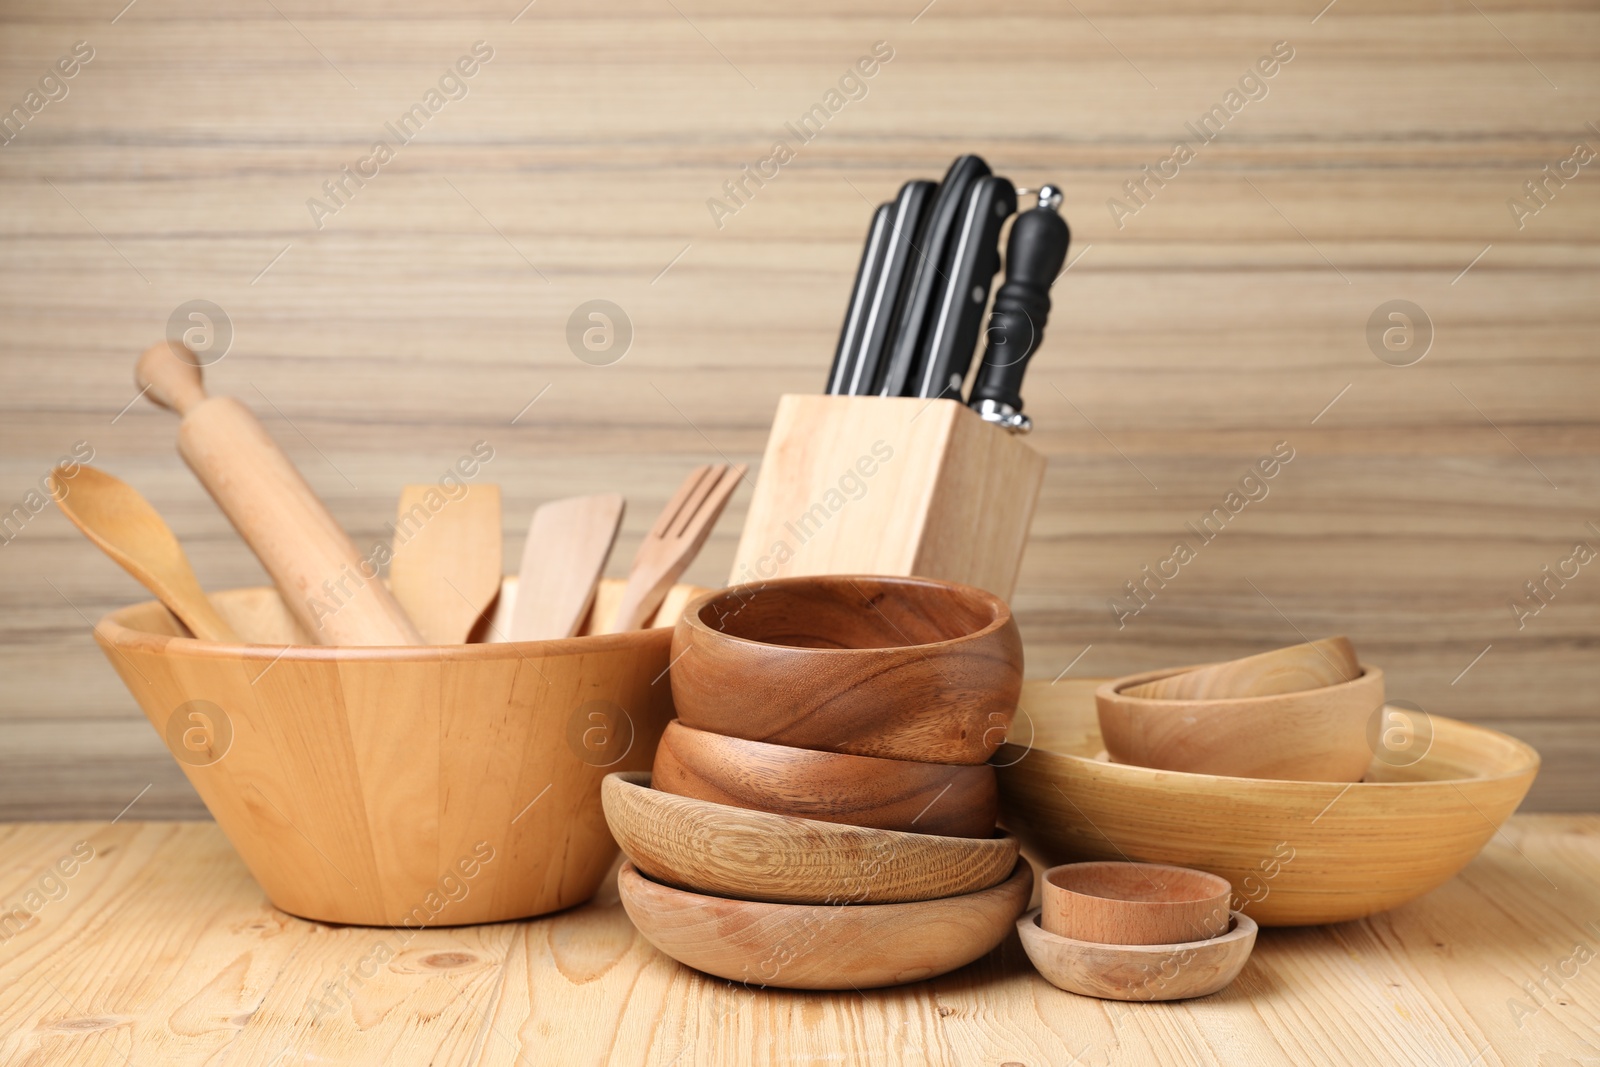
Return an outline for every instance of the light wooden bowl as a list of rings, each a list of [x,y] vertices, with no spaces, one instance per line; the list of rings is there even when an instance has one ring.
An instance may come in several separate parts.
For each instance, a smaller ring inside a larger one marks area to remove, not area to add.
[[[1210,699],[1271,695],[1305,691],[1353,680],[1360,675],[1361,669],[1355,649],[1345,637],[1339,636],[1287,647],[1230,661],[1189,668],[1125,690],[1128,696],[1167,700]]]
[[[864,989],[910,983],[944,974],[980,958],[1006,939],[1016,918],[1026,909],[1034,881],[1029,863],[1019,860],[1009,878],[993,888],[966,895],[913,903],[818,906],[748,902],[687,892],[654,882],[626,863],[617,877],[621,902],[639,932],[659,950],[686,965],[715,976],[755,986],[820,990]]]
[[[1373,757],[1367,728],[1384,703],[1383,673],[1369,666],[1356,680],[1309,691],[1254,697],[1206,700],[1154,700],[1128,696],[1126,690],[1182,672],[1170,669],[1143,673],[1106,683],[1095,692],[1101,730],[1109,756],[1117,762],[1167,770],[1218,775],[1302,781],[1353,782],[1361,779]]]
[[[429,647],[320,647],[309,644],[272,588],[223,591],[210,600],[249,645],[228,645],[181,637],[175,619],[155,601],[115,610],[94,628],[97,641],[273,904],[291,914],[329,923],[428,926],[505,921],[566,908],[592,897],[617,854],[599,803],[601,779],[610,771],[646,769],[672,709],[669,687],[655,682],[667,669],[671,630],[659,629],[552,641]],[[699,590],[680,586],[662,611],[675,612]],[[507,618],[516,584],[508,578],[498,611]]]
[[[674,635],[672,685],[680,719],[687,725],[720,734],[783,745],[900,760],[966,764],[983,764],[1005,738],[1016,710],[1024,659],[1018,629],[1004,600],[980,589],[925,579],[829,575],[770,581],[712,593],[683,613]]]
[[[1003,882],[1015,867],[1019,846],[1007,832],[985,839],[947,837],[858,827],[760,812],[681,797],[650,788],[650,774],[613,773],[602,784],[602,802],[611,832],[637,869],[654,880],[686,890],[751,901],[799,904],[871,904],[921,901],[976,892]]]
[[[655,789],[695,799],[778,814],[872,828],[968,838],[992,837],[999,808],[993,767],[920,763],[792,748],[696,730],[675,721],[668,725],[655,755],[653,782]]]
[[[1479,852],[1520,803],[1538,772],[1539,756],[1529,745],[1495,731],[1433,715],[1431,746],[1422,758],[1403,769],[1375,760],[1366,781],[1352,784],[1279,781],[1180,773],[1093,759],[1104,747],[1101,737],[1063,701],[1057,703],[1055,721],[1044,717],[1044,699],[1033,706],[1037,739],[1032,749],[1009,744],[998,756],[1003,821],[1029,852],[1049,864],[1094,859],[1126,859],[1196,868],[1227,878],[1235,889],[1232,905],[1266,926],[1318,924],[1356,919],[1407,903],[1447,881]]]
[[[1258,925],[1243,913],[1232,914],[1230,930],[1218,936],[1193,942],[1155,945],[1120,945],[1086,942],[1053,934],[1042,927],[1037,909],[1020,918],[1016,924],[1025,953],[1044,978],[1057,987],[1084,996],[1123,1001],[1168,1001],[1205,996],[1225,988],[1244,968],[1256,940]]]
[[[1049,933],[1077,941],[1113,945],[1158,945],[1188,942],[1216,936],[1227,929],[1232,886],[1226,879],[1202,871],[1168,865],[1114,861],[1089,861],[1052,867],[1042,875],[1042,925]]]

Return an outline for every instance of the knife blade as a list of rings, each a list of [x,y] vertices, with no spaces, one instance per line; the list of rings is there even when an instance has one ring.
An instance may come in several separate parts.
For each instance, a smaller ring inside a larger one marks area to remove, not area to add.
[[[993,279],[1000,266],[999,237],[1005,221],[1017,210],[1016,193],[1013,184],[1003,177],[989,176],[974,181],[944,270],[943,286],[933,313],[932,328],[913,388],[918,397],[945,397],[961,401]]]

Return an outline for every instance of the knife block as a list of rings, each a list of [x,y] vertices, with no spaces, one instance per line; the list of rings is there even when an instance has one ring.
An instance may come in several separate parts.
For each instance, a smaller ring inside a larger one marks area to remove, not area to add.
[[[926,577],[973,585],[1009,599],[1014,589],[1046,463],[1044,456],[955,400],[787,394],[780,399],[732,571],[731,584],[802,575],[851,573]]]

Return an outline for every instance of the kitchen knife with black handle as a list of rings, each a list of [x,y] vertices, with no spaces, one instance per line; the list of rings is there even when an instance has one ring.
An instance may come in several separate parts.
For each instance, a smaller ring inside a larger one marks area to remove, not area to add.
[[[1051,305],[1049,289],[1062,268],[1070,241],[1070,229],[1058,212],[1062,195],[1054,185],[1041,186],[1038,206],[1019,215],[1013,224],[1007,246],[1005,280],[997,292],[987,332],[988,341],[969,402],[982,417],[1015,433],[1027,433],[1032,421],[1023,413],[1020,387],[1030,358],[1040,345]]]
[[[860,332],[852,364],[836,392],[848,395],[872,395],[878,392],[885,354],[891,341],[905,280],[913,263],[919,259],[928,208],[936,190],[935,182],[916,179],[903,185],[892,207],[883,236],[882,264],[870,285],[857,295],[866,301],[860,316]],[[846,328],[857,310],[853,305],[846,319]],[[863,255],[863,267],[873,254],[869,248]]]
[[[996,176],[981,177],[973,184],[943,270],[942,285],[932,314],[931,329],[912,390],[917,397],[943,397],[961,401],[967,373],[970,368],[993,280],[1000,265],[999,238],[1004,222],[1017,210],[1016,191],[1010,180]]]
[[[825,390],[827,394],[843,394],[859,360],[869,305],[886,257],[887,244],[894,205],[886,202],[876,209],[863,250],[856,280]]]
[[[987,164],[976,155],[962,155],[955,160],[939,185],[925,224],[916,259],[909,274],[900,308],[896,314],[892,340],[886,356],[887,362],[877,394],[885,396],[913,395],[916,372],[925,354],[937,294],[942,290],[945,266],[973,183],[991,173]]]

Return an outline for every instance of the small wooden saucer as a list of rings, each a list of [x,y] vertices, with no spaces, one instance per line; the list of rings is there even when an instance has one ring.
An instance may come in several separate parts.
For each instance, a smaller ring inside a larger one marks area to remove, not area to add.
[[[1033,910],[1016,922],[1024,951],[1043,977],[1056,987],[1079,995],[1121,1001],[1168,1001],[1205,996],[1223,989],[1242,971],[1255,942],[1258,924],[1239,911],[1232,913],[1230,930],[1219,936],[1201,941],[1163,945],[1109,945],[1078,941],[1049,933],[1039,925],[1040,909]]]

